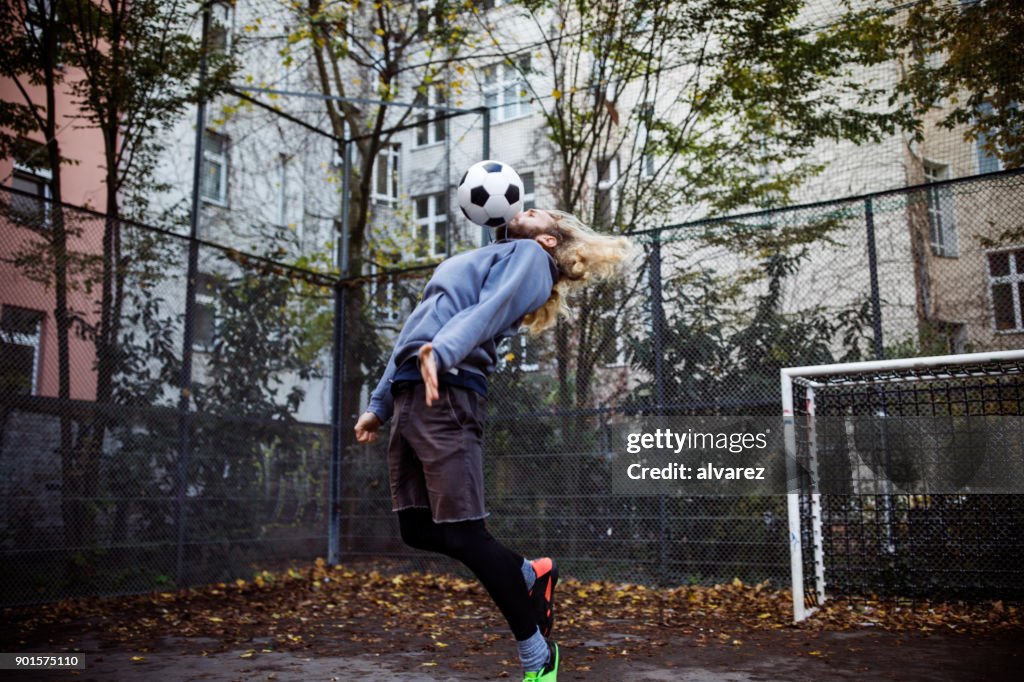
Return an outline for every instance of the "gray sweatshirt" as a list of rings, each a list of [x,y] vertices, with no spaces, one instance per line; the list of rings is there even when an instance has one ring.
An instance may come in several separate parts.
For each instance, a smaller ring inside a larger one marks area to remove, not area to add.
[[[524,315],[538,309],[548,300],[557,277],[555,260],[532,238],[500,241],[447,259],[439,265],[423,291],[422,299],[404,324],[384,374],[370,398],[368,409],[384,423],[392,416],[393,403],[390,387],[397,368],[415,355],[423,344],[432,342],[439,374],[454,369],[488,375],[495,369],[497,358],[497,346],[503,339],[515,335]]]

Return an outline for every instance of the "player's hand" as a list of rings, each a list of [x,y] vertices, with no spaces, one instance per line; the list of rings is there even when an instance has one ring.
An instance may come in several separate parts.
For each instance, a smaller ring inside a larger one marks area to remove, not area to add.
[[[360,416],[354,428],[357,442],[365,444],[375,443],[378,438],[378,432],[382,424],[379,418],[375,413],[367,411]]]
[[[425,385],[425,402],[428,407],[432,406],[433,402],[439,400],[438,380],[436,362],[434,357],[432,344],[428,343],[422,346],[418,352],[420,373]]]

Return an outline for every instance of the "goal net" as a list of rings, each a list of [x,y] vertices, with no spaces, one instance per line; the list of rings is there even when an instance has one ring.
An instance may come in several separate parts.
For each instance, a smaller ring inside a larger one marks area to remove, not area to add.
[[[908,599],[1024,599],[1024,429],[1024,350],[790,368],[781,370],[781,383],[789,480],[788,509],[794,620],[803,620],[829,597]]]

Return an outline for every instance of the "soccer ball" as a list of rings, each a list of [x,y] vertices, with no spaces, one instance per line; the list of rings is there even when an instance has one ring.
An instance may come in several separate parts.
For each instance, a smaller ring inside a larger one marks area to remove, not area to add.
[[[498,228],[506,224],[517,214],[522,211],[524,190],[522,180],[513,168],[503,163],[493,160],[485,160],[471,166],[460,181],[457,191],[458,203],[464,215],[472,222],[484,227]]]

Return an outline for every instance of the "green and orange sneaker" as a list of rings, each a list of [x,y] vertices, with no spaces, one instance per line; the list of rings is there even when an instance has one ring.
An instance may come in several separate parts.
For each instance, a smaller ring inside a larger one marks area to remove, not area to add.
[[[553,612],[554,600],[554,590],[558,580],[558,567],[552,558],[544,557],[532,561],[531,565],[534,570],[536,578],[533,586],[528,593],[531,604],[534,609],[541,634],[546,638],[550,635],[554,620]]]
[[[552,641],[548,641],[549,653],[549,657],[548,661],[540,671],[530,672],[525,673],[523,682],[557,682],[557,677],[560,659],[559,649],[556,643]]]

